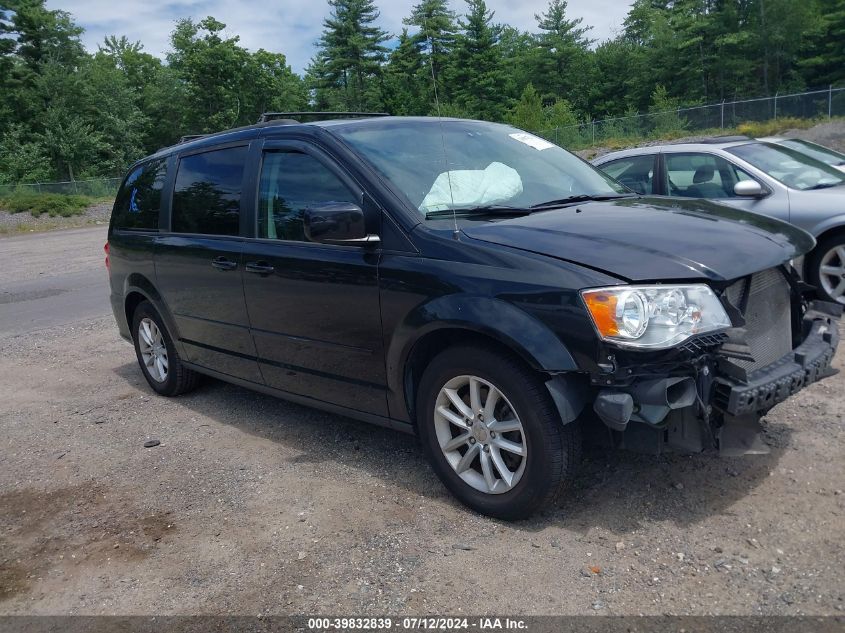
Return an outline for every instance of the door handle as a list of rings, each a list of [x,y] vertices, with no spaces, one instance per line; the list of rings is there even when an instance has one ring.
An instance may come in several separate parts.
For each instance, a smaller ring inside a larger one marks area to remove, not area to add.
[[[212,266],[217,269],[222,271],[226,271],[233,270],[237,268],[237,262],[231,261],[223,256],[219,256],[212,260]]]
[[[274,273],[274,267],[266,262],[264,261],[260,261],[256,262],[250,262],[245,265],[245,272],[255,273],[261,275],[268,275]]]

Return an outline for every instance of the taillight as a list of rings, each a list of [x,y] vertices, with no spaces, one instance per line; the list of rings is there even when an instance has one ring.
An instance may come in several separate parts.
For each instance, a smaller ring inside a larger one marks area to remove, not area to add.
[[[103,248],[105,255],[105,265],[108,272],[110,273],[110,260],[109,255],[110,249],[109,244],[110,243],[106,242]]]

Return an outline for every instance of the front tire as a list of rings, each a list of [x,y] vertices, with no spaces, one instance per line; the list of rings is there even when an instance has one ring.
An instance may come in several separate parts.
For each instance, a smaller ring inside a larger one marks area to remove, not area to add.
[[[818,295],[825,300],[845,304],[845,235],[833,235],[819,242],[808,260],[807,279],[817,290]]]
[[[176,396],[193,390],[199,383],[200,375],[184,366],[174,344],[173,340],[160,316],[150,302],[144,300],[136,307],[132,321],[132,336],[137,358],[143,374],[151,388],[159,394],[166,396]]]
[[[461,346],[441,352],[426,368],[419,385],[417,403],[417,426],[421,441],[436,473],[444,484],[460,501],[480,513],[506,520],[523,519],[553,501],[572,475],[580,457],[581,441],[579,425],[575,422],[563,425],[544,383],[537,374],[516,359],[482,347]]]

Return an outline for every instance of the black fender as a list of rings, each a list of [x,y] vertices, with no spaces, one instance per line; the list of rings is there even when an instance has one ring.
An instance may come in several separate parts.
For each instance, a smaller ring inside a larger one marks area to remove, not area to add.
[[[551,374],[578,370],[575,360],[565,345],[554,332],[536,318],[512,304],[492,297],[461,294],[438,297],[411,310],[395,329],[391,340],[387,342],[385,360],[392,401],[390,408],[392,417],[409,420],[410,405],[406,388],[408,364],[417,343],[434,332],[449,330],[464,330],[469,334],[481,335],[496,341],[521,358],[534,369]]]

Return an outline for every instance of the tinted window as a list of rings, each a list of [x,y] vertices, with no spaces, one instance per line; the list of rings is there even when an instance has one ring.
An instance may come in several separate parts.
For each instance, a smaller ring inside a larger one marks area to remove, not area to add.
[[[114,228],[127,229],[138,229],[157,230],[162,190],[166,172],[166,160],[157,160],[139,166],[130,173],[117,195],[113,214],[114,218],[113,222]]]
[[[330,202],[352,202],[360,205],[360,200],[327,168],[312,156],[298,152],[273,152],[265,154],[261,174],[259,200],[258,227],[258,236],[264,238],[304,241],[303,216],[305,209],[320,204]]]
[[[626,186],[641,194],[649,194],[654,193],[654,155],[642,155],[620,159],[601,165],[600,169]]]
[[[666,153],[665,157],[667,177],[666,188],[670,196],[713,199],[736,197],[734,185],[741,180],[755,180],[751,176],[728,161],[718,156],[707,154],[684,154]]]
[[[244,163],[247,153],[247,147],[237,147],[218,150],[187,156],[180,160],[174,189],[172,229],[176,232],[197,233],[221,235],[238,235],[240,207]]]

